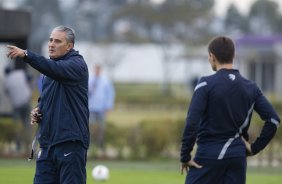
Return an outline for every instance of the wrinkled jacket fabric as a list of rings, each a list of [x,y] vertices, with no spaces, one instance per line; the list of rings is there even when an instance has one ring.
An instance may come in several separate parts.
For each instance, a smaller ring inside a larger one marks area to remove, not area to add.
[[[264,121],[264,125],[259,136],[250,147],[254,155],[265,148],[275,134],[280,123],[280,118],[270,103],[255,83],[246,79],[235,69],[221,69],[214,74],[200,79],[195,89],[187,115],[186,122],[183,135],[181,151],[181,163],[187,163],[191,158],[191,152],[195,143],[197,143],[197,150],[195,155],[195,159],[202,159],[219,160],[227,158],[246,157],[246,148],[241,136],[248,140],[249,136],[248,131],[251,121],[253,111],[257,112],[261,119]]]
[[[88,103],[88,68],[82,56],[76,51],[72,49],[72,50],[62,57],[55,60],[51,59],[47,59],[28,50],[27,52],[28,56],[23,60],[44,75],[42,86],[42,92],[39,103],[39,108],[43,116],[40,125],[38,136],[38,140],[41,147],[50,147],[59,143],[76,140],[82,141],[85,148],[88,148],[89,144],[89,125],[88,121],[89,116]]]

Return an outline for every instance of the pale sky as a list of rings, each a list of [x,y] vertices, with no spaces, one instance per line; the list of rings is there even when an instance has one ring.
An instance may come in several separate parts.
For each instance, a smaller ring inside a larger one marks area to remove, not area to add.
[[[228,8],[231,3],[235,4],[240,12],[245,15],[248,13],[249,9],[253,2],[257,1],[255,0],[214,0],[215,2],[215,7],[214,5],[216,15],[223,16],[221,15],[225,15]],[[20,4],[22,4],[23,0],[0,0],[0,5],[2,2],[3,7],[7,8],[8,9],[15,9]],[[282,0],[272,0],[270,1],[274,1],[278,3],[280,7],[280,11],[282,12]],[[166,0],[150,0],[153,2],[159,4]],[[78,0],[69,0],[68,3],[69,5]],[[63,0],[58,0],[61,2],[66,2]]]
[[[228,8],[231,3],[235,4],[240,12],[245,15],[248,13],[249,9],[253,2],[257,1],[255,0],[215,0],[215,11],[216,15],[225,15],[226,12]],[[282,10],[282,1],[280,0],[271,0],[278,3],[280,7],[281,12]]]

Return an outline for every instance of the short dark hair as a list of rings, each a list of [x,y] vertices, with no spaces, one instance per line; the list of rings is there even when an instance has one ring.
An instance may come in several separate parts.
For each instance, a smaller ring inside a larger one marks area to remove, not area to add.
[[[233,42],[231,38],[224,36],[216,36],[218,37],[214,37],[209,43],[208,50],[208,52],[212,53],[215,56],[219,63],[223,64],[228,63],[233,63],[233,59],[235,54],[235,47]]]

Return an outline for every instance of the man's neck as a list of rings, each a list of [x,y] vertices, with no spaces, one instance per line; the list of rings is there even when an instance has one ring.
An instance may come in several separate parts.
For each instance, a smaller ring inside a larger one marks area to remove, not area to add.
[[[220,64],[216,66],[216,70],[218,71],[222,69],[233,69],[233,64]]]

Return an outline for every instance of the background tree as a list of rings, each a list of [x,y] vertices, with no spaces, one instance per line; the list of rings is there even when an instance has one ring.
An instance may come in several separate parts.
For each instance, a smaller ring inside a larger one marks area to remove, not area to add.
[[[149,41],[156,42],[160,42],[163,37],[178,41],[183,41],[193,43],[199,43],[204,42],[209,34],[209,28],[208,30],[210,20],[212,20],[214,16],[212,11],[210,7],[212,7],[215,1],[193,0],[176,0],[174,1],[165,1],[163,4],[152,6],[152,4],[139,2],[133,3],[121,9],[113,15],[113,22],[123,19],[128,21],[132,25],[130,30],[128,31],[138,35],[135,36],[149,36]],[[156,36],[155,32],[158,32],[159,35]]]
[[[248,18],[249,26],[249,30],[251,34],[262,35],[268,35],[281,33],[282,28],[281,15],[279,11],[279,6],[276,2],[267,0],[257,0],[259,1],[255,1],[250,10]]]
[[[63,24],[62,17],[60,6],[58,0],[48,0],[47,4],[45,0],[27,0],[27,5],[30,10],[31,10],[32,14],[32,23],[31,27],[32,33],[30,36],[30,48],[35,51],[40,53],[41,52],[42,44],[43,43],[49,39],[49,34],[51,30],[52,29],[56,26]]]
[[[226,31],[230,33],[230,32],[234,34],[242,34],[246,32],[247,32],[248,28],[248,23],[245,16],[242,15],[238,10],[234,4],[232,4],[228,7],[227,11],[226,18],[225,16],[224,24],[226,28]]]

